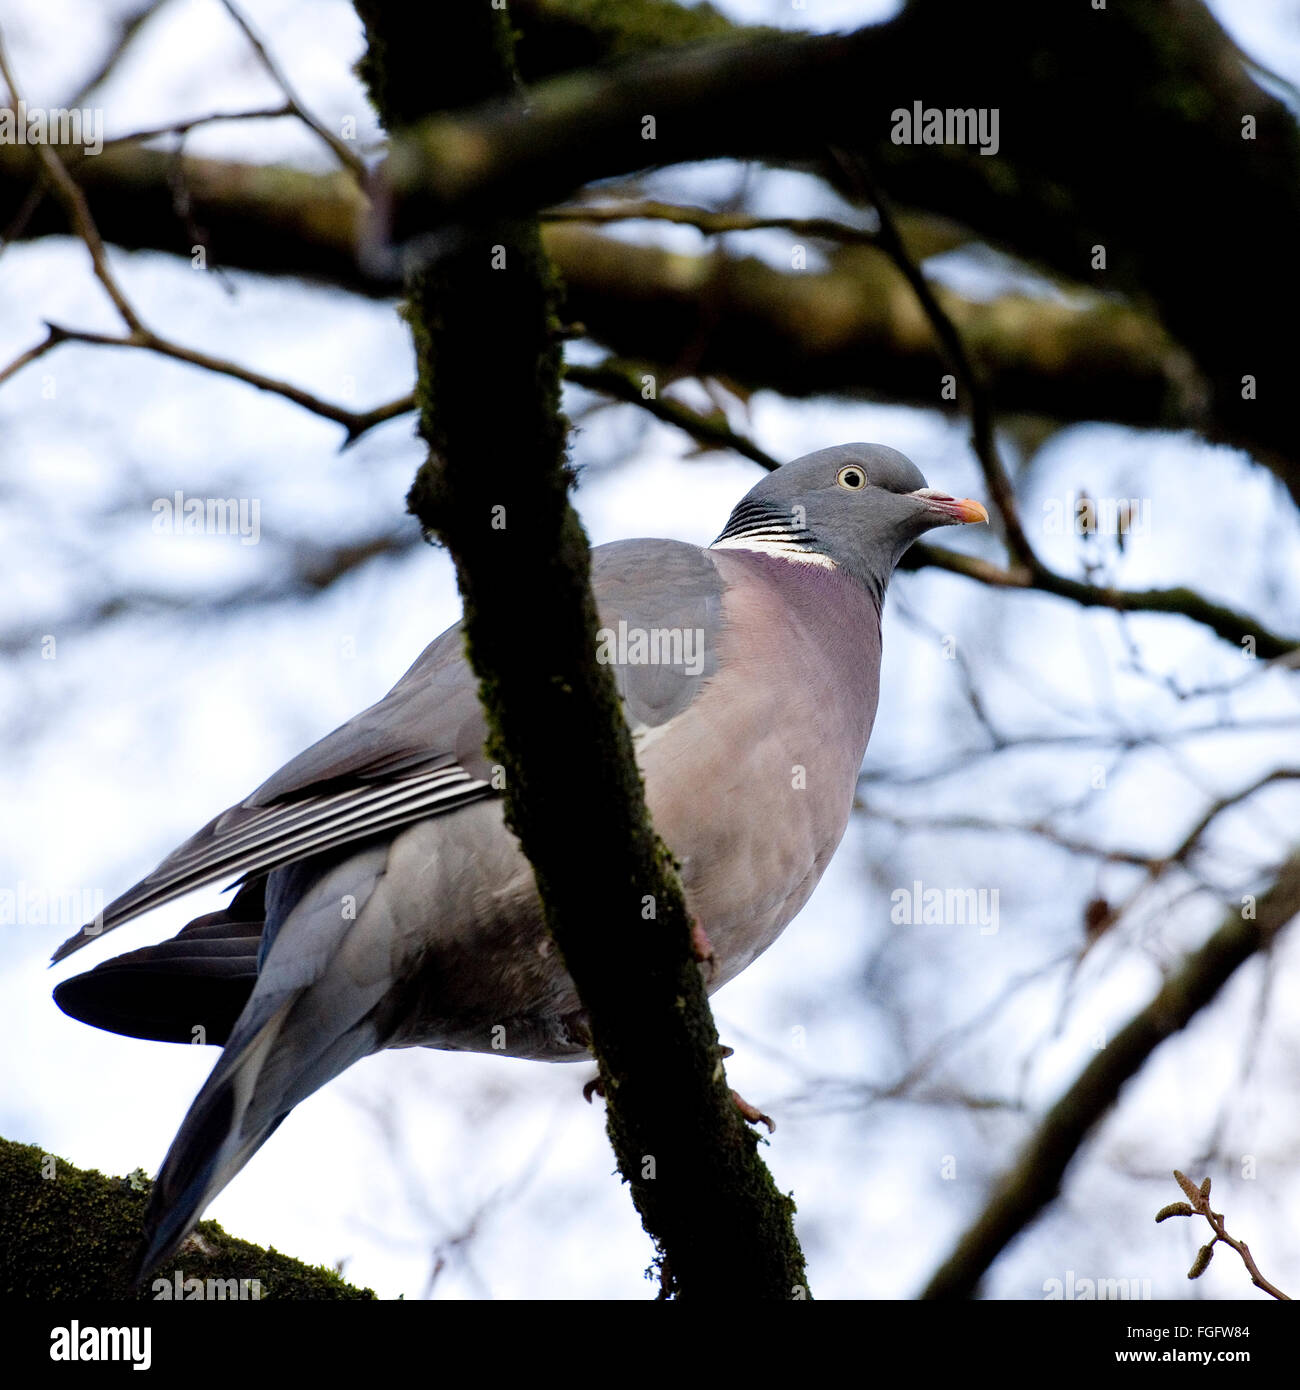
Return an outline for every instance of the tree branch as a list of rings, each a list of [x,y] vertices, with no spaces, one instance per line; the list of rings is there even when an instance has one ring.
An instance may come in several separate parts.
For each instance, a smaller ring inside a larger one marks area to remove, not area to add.
[[[349,441],[397,410],[382,406],[371,412],[359,413],[335,407],[304,390],[213,355],[179,345],[148,329],[113,275],[102,239],[83,193],[66,168],[55,147],[39,143],[37,153],[50,184],[71,225],[87,248],[95,275],[129,331],[121,336],[85,332],[47,323],[47,338],[19,355],[0,372],[0,383],[61,343],[72,340],[102,345],[146,349],[238,380],[286,398],[309,411],[344,425]],[[20,101],[20,94],[0,35],[0,72],[16,104]]]
[[[1201,1248],[1188,1275],[1189,1279],[1198,1278],[1208,1266],[1215,1244],[1222,1242],[1235,1250],[1241,1258],[1254,1285],[1279,1301],[1293,1301],[1290,1296],[1263,1276],[1246,1243],[1228,1234],[1223,1214],[1214,1212],[1209,1203],[1211,1179],[1207,1176],[1199,1188],[1178,1170],[1174,1170],[1174,1176],[1187,1197],[1187,1202],[1172,1204],[1162,1209],[1155,1219],[1159,1222],[1173,1216],[1199,1214],[1206,1219],[1214,1233],[1214,1239]]]
[[[611,1140],[645,1227],[662,1250],[662,1288],[699,1298],[805,1297],[804,1263],[792,1230],[793,1203],[776,1190],[731,1099],[672,860],[649,823],[630,739],[610,673],[595,661],[596,611],[590,591],[587,540],[567,498],[564,423],[558,412],[561,336],[550,273],[534,221],[500,219],[473,225],[410,280],[408,315],[416,342],[421,432],[432,450],[407,499],[412,510],[452,551],[464,600],[466,640],[490,726],[489,756],[504,768],[507,815],[534,867],[546,916],[583,1003],[606,1094]],[[511,42],[505,14],[476,3],[457,5],[431,19],[398,0],[358,0],[370,47],[361,69],[389,131],[426,114],[430,101],[464,102],[513,85]]]
[[[266,71],[284,94],[287,107],[328,146],[343,167],[348,170],[360,181],[364,181],[368,174],[365,164],[353,150],[313,115],[300,100],[283,71],[233,0],[221,0],[224,8],[244,34]]]
[[[943,357],[901,302],[908,292],[884,255],[864,245],[842,246],[825,269],[784,272],[755,259],[728,255],[689,256],[598,234],[567,214],[544,229],[544,244],[566,283],[565,315],[617,355],[669,365],[695,355],[699,371],[794,396],[837,394],[906,401],[934,408]],[[95,160],[63,147],[57,153],[77,179],[103,237],[119,245],[191,256],[194,237],[172,205],[177,169],[187,189],[192,221],[204,227],[210,265],[313,277],[371,296],[391,293],[390,281],[368,277],[357,265],[366,200],[350,178],[322,176],[276,166],[250,166],[111,144]],[[1035,300],[1018,293],[979,303],[940,287],[937,297],[968,342],[1003,409],[1073,420],[1107,420],[1139,426],[1185,428],[1198,424],[1200,389],[1182,354],[1148,315],[1076,286],[1068,301]],[[63,232],[57,209],[23,208],[32,185],[34,157],[29,147],[0,146],[0,220],[26,215],[18,237]],[[914,254],[931,253],[962,240],[955,228],[900,215],[900,225]]]
[[[103,148],[107,149],[118,146],[141,143],[168,135],[184,135],[195,129],[212,124],[253,120],[283,118],[297,115],[293,106],[287,102],[277,107],[252,109],[238,112],[214,112],[204,116],[185,119],[150,128],[141,129],[103,141]]]
[[[1271,889],[1260,897],[1248,917],[1244,909],[1231,911],[1206,943],[1190,955],[1153,998],[1096,1056],[1047,1115],[984,1209],[931,1280],[922,1297],[929,1299],[970,1297],[995,1259],[1055,1196],[1069,1164],[1092,1129],[1116,1101],[1122,1089],[1164,1040],[1187,1025],[1215,996],[1240,965],[1258,951],[1267,949],[1277,935],[1300,911],[1300,854],[1298,850],[1284,863]]]
[[[10,1299],[89,1302],[95,1305],[127,1300],[157,1301],[159,1297],[300,1300],[374,1300],[374,1292],[347,1284],[333,1270],[315,1267],[228,1235],[216,1221],[202,1221],[168,1268],[143,1285],[133,1286],[128,1278],[151,1185],[141,1170],[121,1179],[79,1168],[37,1147],[0,1138],[0,1285]]]
[[[991,587],[1043,592],[1067,598],[1085,607],[1105,607],[1121,613],[1158,613],[1182,615],[1209,628],[1226,641],[1242,650],[1244,639],[1253,639],[1256,655],[1267,659],[1285,656],[1300,647],[1300,640],[1278,635],[1248,615],[1219,604],[1184,586],[1164,589],[1122,590],[1088,584],[1041,567],[1032,575],[1023,569],[1003,569],[982,559],[922,543],[912,546],[898,566],[911,571],[929,566],[965,576]]]
[[[429,122],[394,145],[387,168],[396,189],[419,198],[433,220],[552,205],[591,181],[677,163],[723,158],[818,166],[832,144],[876,159],[899,200],[962,220],[990,240],[1078,279],[1154,299],[1167,323],[1194,354],[1209,388],[1207,421],[1215,437],[1244,441],[1300,495],[1300,478],[1289,399],[1273,358],[1245,345],[1272,341],[1257,322],[1265,305],[1300,299],[1300,269],[1290,251],[1300,233],[1300,132],[1286,107],[1252,80],[1233,44],[1199,0],[1158,0],[1106,16],[1082,6],[1046,13],[1032,0],[1000,0],[995,34],[986,9],[944,0],[911,0],[893,21],[847,34],[736,39],[653,52],[633,63],[541,81],[526,94]],[[892,142],[895,111],[909,112],[922,90],[935,105],[997,113],[1006,136],[993,159],[962,143]],[[1184,236],[1187,225],[1203,225],[1226,269],[1222,277],[1205,276],[1202,247]],[[1097,72],[1111,73],[1106,101],[1097,99]],[[1207,213],[1202,192],[1208,185],[1218,193]],[[934,32],[946,34],[942,53],[935,52]]]
[[[971,422],[972,445],[1001,524],[1011,558],[1037,576],[1042,567],[1022,527],[1014,489],[998,452],[992,407],[985,383],[969,357],[960,333],[943,309],[929,283],[902,241],[891,204],[872,176],[865,159],[836,152],[847,174],[857,180],[877,211],[879,222],[878,242],[911,287],[966,394]]]
[[[142,326],[128,335],[114,335],[73,329],[50,323],[47,339],[21,355],[0,372],[0,382],[37,357],[62,342],[75,342],[112,347],[143,349],[214,373],[241,381],[263,391],[280,396],[311,413],[342,425],[346,432],[346,443],[350,443],[374,426],[413,408],[413,399],[409,395],[362,412],[340,407],[286,381],[271,377],[226,359],[175,343]]]
[[[648,369],[639,369],[636,365],[610,358],[595,366],[567,364],[564,370],[565,380],[644,410],[655,418],[680,429],[706,448],[732,450],[770,470],[780,467],[779,462],[747,437],[733,430],[721,416],[704,416],[677,401],[660,395],[657,384],[649,397],[641,379]]]

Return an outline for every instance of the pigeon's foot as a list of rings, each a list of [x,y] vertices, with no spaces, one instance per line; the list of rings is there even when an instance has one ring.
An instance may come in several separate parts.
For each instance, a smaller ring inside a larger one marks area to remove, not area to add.
[[[697,918],[691,917],[691,943],[694,956],[701,966],[706,985],[712,983],[716,973],[717,965],[713,946],[704,928]]]
[[[775,1122],[766,1114],[762,1112],[748,1102],[733,1088],[730,1093],[733,1101],[742,1116],[748,1123],[753,1124],[763,1123],[767,1126],[769,1133],[773,1133],[775,1129]]]
[[[730,1093],[734,1104],[744,1119],[751,1124],[763,1123],[767,1126],[769,1133],[775,1132],[775,1123],[772,1118],[748,1102],[733,1088]],[[605,1093],[603,1083],[600,1077],[596,1076],[587,1081],[583,1087],[583,1097],[590,1104],[595,1096],[604,1097]],[[723,1057],[731,1055],[734,1049],[721,1045],[718,1050]]]

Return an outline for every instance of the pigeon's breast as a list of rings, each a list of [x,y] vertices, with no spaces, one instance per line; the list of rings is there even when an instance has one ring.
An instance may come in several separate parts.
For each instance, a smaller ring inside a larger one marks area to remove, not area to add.
[[[680,861],[689,904],[710,937],[719,966],[713,983],[725,983],[765,949],[806,902],[844,833],[877,703],[880,644],[879,613],[867,592],[840,570],[766,554],[731,550],[712,553],[725,585],[721,622],[710,636],[717,644],[715,674],[679,718],[638,738],[638,755],[656,828]]]
[[[680,861],[688,904],[710,937],[718,964],[710,987],[726,983],[771,943],[809,897],[845,830],[876,705],[880,627],[874,604],[857,584],[839,571],[741,551],[705,552],[683,547],[667,561],[684,575],[681,585],[661,586],[656,601],[626,598],[608,583],[601,612],[609,655],[624,695],[655,828]],[[391,972],[395,983],[377,1026],[389,1046],[426,1045],[561,1060],[585,1056],[579,1000],[544,926],[532,872],[494,797],[412,825],[395,836],[375,891],[355,926],[371,942],[360,953]]]

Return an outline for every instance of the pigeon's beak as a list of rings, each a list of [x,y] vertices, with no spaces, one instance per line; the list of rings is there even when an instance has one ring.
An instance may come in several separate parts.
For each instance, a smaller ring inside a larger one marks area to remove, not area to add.
[[[944,518],[943,524],[968,523],[981,522],[988,523],[989,516],[985,506],[973,499],[958,499],[934,489],[927,488],[918,490],[911,495],[923,500]]]

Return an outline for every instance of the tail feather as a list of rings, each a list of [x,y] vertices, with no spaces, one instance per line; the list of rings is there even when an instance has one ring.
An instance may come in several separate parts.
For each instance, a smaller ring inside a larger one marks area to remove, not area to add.
[[[158,1041],[192,1043],[199,1037],[209,1044],[225,1044],[256,983],[256,959],[262,924],[198,920],[172,940],[122,955],[58,984],[53,992],[55,1002],[65,1014],[96,1027],[124,1035]]]
[[[245,887],[225,909],[197,918],[169,940],[115,957],[90,970],[61,982],[54,990],[54,1000],[63,1012],[93,1026],[129,1036],[168,1042],[225,1044],[246,1005],[256,982],[259,945],[266,916],[262,883]]]
[[[378,845],[275,872],[267,884],[266,915],[254,987],[217,1063],[190,1108],[159,1171],[145,1219],[146,1244],[136,1276],[141,1279],[176,1252],[213,1198],[237,1175],[294,1106],[381,1044],[374,1012],[393,984],[387,969],[359,970],[357,959],[387,961],[390,957],[390,913],[370,910],[371,892],[383,878],[388,846]],[[349,899],[363,906],[356,917],[339,909]],[[351,941],[354,932],[361,932],[363,941]]]
[[[296,1105],[378,1047],[378,1035],[368,1010],[360,1017],[323,1013],[317,990],[310,987],[283,994],[266,1005],[254,997],[204,1086],[192,1104],[159,1171],[145,1218],[146,1247],[137,1271],[141,1279],[176,1252],[213,1199],[231,1182]]]
[[[261,1073],[296,999],[289,997],[265,1018],[240,1022],[212,1072],[192,1104],[159,1171],[145,1218],[146,1247],[138,1268],[141,1278],[174,1253],[212,1200],[231,1181],[292,1108],[290,1104],[250,1132],[244,1122]]]

